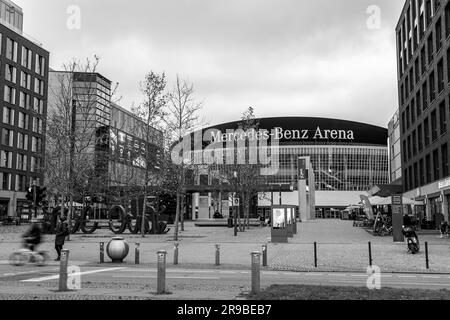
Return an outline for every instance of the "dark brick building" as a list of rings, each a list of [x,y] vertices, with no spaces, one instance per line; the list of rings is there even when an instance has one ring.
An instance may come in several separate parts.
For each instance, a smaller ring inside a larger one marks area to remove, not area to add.
[[[401,131],[402,168],[403,188],[407,197],[423,201],[424,206],[417,208],[421,219],[432,228],[437,228],[444,218],[448,221],[450,194],[450,175],[449,160],[450,134],[449,130],[450,108],[450,0],[407,0],[402,12],[396,29],[397,43],[398,78]]]
[[[43,185],[43,171],[45,143],[45,136],[47,104],[48,76],[49,52],[42,48],[42,46],[22,33],[22,10],[9,0],[0,0],[0,158],[0,219],[6,216],[14,216],[16,212],[22,208],[25,203],[26,190],[35,180],[38,185]]]

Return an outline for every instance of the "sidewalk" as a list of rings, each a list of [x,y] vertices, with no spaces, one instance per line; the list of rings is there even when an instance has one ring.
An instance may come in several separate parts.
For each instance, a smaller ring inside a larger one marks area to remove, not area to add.
[[[220,244],[220,255],[221,268],[250,268],[250,253],[254,251],[261,252],[263,244],[268,244],[268,265],[267,270],[305,271],[344,271],[365,272],[369,263],[368,242],[372,242],[372,254],[373,264],[379,266],[383,272],[429,272],[450,273],[450,239],[442,239],[437,235],[420,235],[421,251],[416,255],[408,254],[405,243],[393,243],[392,237],[374,237],[361,228],[353,227],[351,221],[331,220],[318,220],[298,224],[298,234],[286,244],[270,244],[270,228],[252,228],[234,238],[232,229],[220,227],[195,227],[192,222],[186,223],[185,231],[181,232],[179,250],[179,265],[188,268],[215,267],[215,244]],[[125,263],[134,265],[134,243],[140,242],[140,264],[155,266],[157,250],[167,250],[167,265],[173,265],[173,227],[169,234],[143,237],[127,233],[122,235],[129,244],[129,253]],[[114,235],[109,230],[101,229],[90,235],[78,234],[71,236],[72,241],[67,241],[65,247],[70,250],[70,260],[78,262],[82,265],[96,265],[99,261],[99,242],[108,242]],[[6,263],[10,253],[19,248],[20,234],[18,229],[14,232],[3,232],[0,227],[0,262]],[[54,254],[53,242],[54,236],[48,235],[42,249]],[[429,242],[429,261],[430,269],[426,270],[424,241]],[[314,241],[318,242],[318,268],[314,267]],[[111,261],[105,253],[105,262]]]

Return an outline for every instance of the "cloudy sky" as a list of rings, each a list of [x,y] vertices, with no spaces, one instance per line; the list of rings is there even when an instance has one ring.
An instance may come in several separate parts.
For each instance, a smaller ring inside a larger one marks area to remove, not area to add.
[[[195,85],[197,99],[204,103],[204,114],[210,125],[237,120],[248,106],[253,106],[258,117],[285,116],[314,116],[347,119],[385,126],[397,108],[395,27],[405,0],[157,0],[14,0],[24,11],[24,31],[44,44],[51,53],[50,67],[61,70],[63,64],[74,58],[84,59],[95,54],[101,57],[99,72],[114,82],[119,82],[119,93],[123,98],[120,104],[129,109],[133,103],[139,103],[141,96],[138,85],[148,71],[166,72],[170,88],[177,73]],[[72,4],[80,9],[81,28],[69,29],[66,23],[75,17],[68,10]],[[380,10],[379,28],[369,28],[367,23],[376,17],[366,11],[375,4]]]

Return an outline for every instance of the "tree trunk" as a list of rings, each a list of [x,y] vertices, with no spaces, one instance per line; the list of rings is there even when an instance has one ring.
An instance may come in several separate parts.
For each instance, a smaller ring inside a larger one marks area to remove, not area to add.
[[[185,212],[184,207],[185,209],[185,205],[186,199],[184,194],[181,198],[180,210],[181,226],[181,231],[185,231],[184,228],[184,218]]]
[[[180,198],[180,194],[181,193],[177,192],[176,199],[176,214],[174,223],[175,223],[174,237],[174,241],[178,241],[178,233],[180,214],[180,207],[181,203]]]
[[[70,237],[72,228],[72,223],[73,205],[73,194],[70,194],[69,201],[69,206],[68,221],[69,233],[66,240],[69,241],[70,241]]]

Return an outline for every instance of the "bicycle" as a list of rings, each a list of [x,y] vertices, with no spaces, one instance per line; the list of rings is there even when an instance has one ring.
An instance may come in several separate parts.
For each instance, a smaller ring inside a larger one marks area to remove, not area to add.
[[[10,255],[9,260],[9,264],[16,266],[22,266],[29,263],[33,263],[39,266],[46,266],[49,259],[49,254],[45,251],[34,251],[30,249],[30,245],[25,243],[23,248],[17,251]]]

